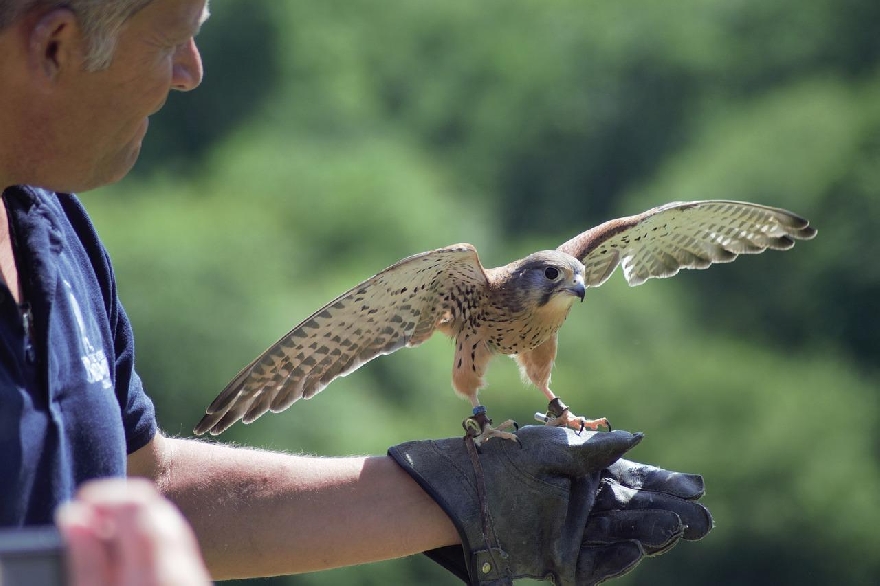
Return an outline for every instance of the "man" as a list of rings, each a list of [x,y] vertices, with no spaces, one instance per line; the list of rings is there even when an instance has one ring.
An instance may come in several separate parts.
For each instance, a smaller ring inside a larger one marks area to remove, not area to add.
[[[193,527],[207,566],[215,579],[296,573],[433,551],[431,555],[463,579],[478,583],[521,576],[554,576],[562,583],[591,583],[629,570],[643,555],[667,550],[682,536],[699,539],[711,526],[711,516],[693,500],[702,495],[701,478],[642,468],[624,461],[608,467],[641,438],[624,432],[592,435],[534,426],[520,431],[521,448],[490,442],[476,455],[461,439],[408,443],[390,449],[389,456],[328,459],[253,451],[164,436],[157,428],[153,408],[134,369],[132,331],[116,293],[111,264],[80,202],[68,193],[87,190],[122,179],[136,161],[151,115],[161,108],[170,90],[190,91],[199,85],[203,69],[194,38],[209,14],[206,0],[5,0],[0,10],[0,187],[5,188],[0,214],[0,272],[6,285],[0,305],[0,474],[13,480],[0,489],[0,525],[49,524],[56,506],[72,498],[83,483],[96,477],[145,476],[180,509]],[[117,483],[106,490],[89,485],[78,500],[93,511],[125,488]],[[60,514],[62,527],[87,530],[82,507]],[[156,505],[150,498],[134,499],[115,513]],[[517,471],[543,480],[534,487],[518,478]],[[100,563],[124,565],[126,557],[109,555]],[[122,547],[105,538],[100,547]],[[118,568],[104,575],[121,576]]]

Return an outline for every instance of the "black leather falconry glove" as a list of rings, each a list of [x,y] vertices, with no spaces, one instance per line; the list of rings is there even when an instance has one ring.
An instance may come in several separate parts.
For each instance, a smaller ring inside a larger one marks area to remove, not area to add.
[[[712,519],[707,509],[695,501],[704,494],[701,476],[672,472],[619,459],[643,437],[623,431],[578,433],[562,427],[528,426],[517,431],[518,442],[494,438],[476,449],[471,440],[458,438],[407,442],[390,448],[388,453],[442,507],[458,529],[463,545],[434,549],[425,554],[471,585],[505,585],[518,578],[548,579],[559,585],[590,585],[629,572],[643,557],[667,551],[681,539],[700,540],[712,527]]]

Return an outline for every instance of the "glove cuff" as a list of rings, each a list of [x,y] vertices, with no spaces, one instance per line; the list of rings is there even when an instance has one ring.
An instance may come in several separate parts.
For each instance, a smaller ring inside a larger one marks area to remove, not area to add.
[[[425,552],[427,556],[467,583],[475,585],[490,586],[512,584],[513,576],[508,563],[509,555],[497,541],[494,529],[491,525],[487,528],[491,535],[484,536],[478,485],[479,480],[464,440],[453,438],[443,440],[413,441],[389,448],[388,455],[419,484],[450,518],[460,537],[462,545],[436,549]],[[490,544],[494,539],[495,547]]]
[[[451,545],[430,550],[423,552],[424,555],[442,567],[467,584],[471,583],[466,567],[464,549],[462,545]]]

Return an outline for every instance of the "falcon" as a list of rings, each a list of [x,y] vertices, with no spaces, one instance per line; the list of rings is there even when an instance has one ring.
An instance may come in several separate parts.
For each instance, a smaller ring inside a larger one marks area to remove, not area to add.
[[[588,419],[574,415],[549,387],[557,346],[557,334],[576,299],[583,301],[587,288],[602,285],[620,265],[629,286],[639,285],[649,279],[671,277],[684,268],[704,269],[713,264],[733,261],[738,255],[791,248],[797,240],[812,239],[817,233],[807,220],[786,210],[745,202],[713,200],[669,203],[636,215],[607,221],[568,240],[554,250],[539,251],[499,268],[484,268],[473,245],[462,243],[407,257],[347,291],[308,317],[245,367],[211,403],[193,433],[218,435],[239,419],[249,424],[268,411],[281,412],[300,399],[313,397],[335,379],[348,374],[378,356],[421,344],[438,331],[454,340],[452,385],[457,394],[470,400],[474,414],[464,421],[466,431],[480,442],[492,437],[515,438],[507,429],[516,425],[511,420],[494,428],[478,398],[489,360],[498,353],[514,357],[524,380],[533,383],[549,401],[545,424],[584,429],[611,428],[606,418]]]

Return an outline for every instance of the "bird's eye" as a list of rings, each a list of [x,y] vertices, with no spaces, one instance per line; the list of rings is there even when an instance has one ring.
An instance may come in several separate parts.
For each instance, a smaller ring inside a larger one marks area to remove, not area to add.
[[[552,281],[557,279],[559,275],[559,270],[555,267],[550,266],[545,268],[544,275],[547,279]]]

